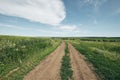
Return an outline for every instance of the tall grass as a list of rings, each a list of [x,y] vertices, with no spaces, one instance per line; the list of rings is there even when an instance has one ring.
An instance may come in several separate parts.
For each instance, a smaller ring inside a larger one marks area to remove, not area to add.
[[[56,39],[46,38],[36,38],[24,37],[20,37],[4,36],[0,36],[0,53],[1,51],[0,56],[0,77],[6,80],[21,80],[27,72],[28,72],[43,59],[59,45],[60,41],[61,40]],[[19,66],[19,70],[18,70],[6,77],[5,75],[9,73],[9,71],[14,70],[12,69],[18,68]]]
[[[83,42],[85,41],[80,41],[76,43],[74,41],[73,44],[76,48],[78,50],[87,57],[88,61],[89,61],[93,64],[95,68],[97,73],[98,73],[102,80],[120,80],[120,45],[119,45],[120,43],[118,42],[97,42],[89,41],[85,42],[87,41]]]

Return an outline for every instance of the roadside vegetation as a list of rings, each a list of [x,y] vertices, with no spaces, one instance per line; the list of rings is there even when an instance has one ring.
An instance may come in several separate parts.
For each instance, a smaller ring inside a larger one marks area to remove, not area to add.
[[[21,37],[5,36],[0,36],[0,79],[5,80],[22,80],[22,79],[24,76],[26,74],[38,64],[42,60],[49,54],[60,44],[61,40],[59,39],[53,38],[55,39],[49,38],[37,38],[25,37]]]
[[[84,55],[85,55],[88,61],[92,63],[95,69],[96,73],[98,73],[98,74],[102,80],[120,80],[120,42],[117,41],[117,43],[116,40],[116,39],[112,41],[110,42],[111,41],[105,41],[105,43],[102,39],[102,42],[94,41],[87,41],[89,40],[85,41],[87,40],[83,41],[82,39],[82,41],[78,39],[73,39],[75,40],[71,40],[71,42],[75,47],[78,50]],[[116,42],[112,42],[114,41],[115,41]]]
[[[65,54],[62,59],[62,60],[61,64],[62,62],[61,69],[61,73],[60,71],[61,79],[62,80],[73,80],[72,75],[73,77],[73,72],[71,68],[70,59],[70,57],[68,49],[68,44],[67,45],[66,43]]]

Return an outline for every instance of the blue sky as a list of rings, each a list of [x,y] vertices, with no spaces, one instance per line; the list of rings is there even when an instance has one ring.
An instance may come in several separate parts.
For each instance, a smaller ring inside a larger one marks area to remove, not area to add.
[[[120,37],[120,0],[0,0],[0,35],[8,35],[27,36],[39,36],[66,37],[74,37],[95,36],[100,37],[98,36],[109,37]]]

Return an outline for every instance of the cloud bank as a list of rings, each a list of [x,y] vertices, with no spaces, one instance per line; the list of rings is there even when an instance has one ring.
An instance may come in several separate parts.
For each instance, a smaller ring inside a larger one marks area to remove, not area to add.
[[[30,20],[31,21],[39,22],[45,24],[56,25],[60,24],[61,21],[63,21],[66,15],[65,8],[63,3],[62,0],[0,0],[0,13],[6,15],[18,17]]]
[[[74,31],[78,28],[77,27],[76,25],[61,25],[58,27],[62,30],[67,31]]]

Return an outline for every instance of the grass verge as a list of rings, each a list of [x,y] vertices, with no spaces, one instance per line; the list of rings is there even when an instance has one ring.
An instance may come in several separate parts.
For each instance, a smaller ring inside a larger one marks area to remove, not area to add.
[[[39,64],[41,60],[42,60],[53,51],[58,47],[61,41],[59,40],[50,40],[51,44],[53,45],[49,45],[50,43],[46,42],[46,43],[45,45],[45,41],[48,41],[48,39],[41,42],[40,43],[41,39],[39,41],[38,37],[37,39],[35,38],[36,41],[34,41],[34,38],[32,41],[31,38],[23,39],[23,41],[22,40],[21,42],[22,38],[18,39],[20,37],[18,37],[16,41],[16,44],[20,39],[21,43],[18,43],[20,44],[15,46],[20,46],[20,48],[23,42],[26,47],[27,46],[29,47],[24,48],[28,51],[24,52],[23,51],[23,55],[26,55],[25,58],[24,58],[20,56],[22,58],[18,61],[16,60],[20,57],[19,56],[16,58],[16,55],[14,50],[15,48],[10,46],[10,49],[14,49],[10,51],[11,50],[7,50],[7,52],[6,52],[7,54],[11,52],[12,55],[11,56],[15,57],[15,59],[13,59],[13,61],[16,61],[16,64],[15,62],[13,63],[12,64],[12,59],[11,62],[9,59],[11,59],[10,57],[6,57],[7,55],[5,54],[4,46],[1,50],[4,52],[2,54],[6,55],[5,56],[6,58],[6,61],[4,58],[4,61],[7,64],[0,63],[0,80],[22,80],[25,75],[30,71],[37,65]],[[8,40],[12,42],[14,41],[15,43],[15,37],[9,37]],[[17,55],[21,55],[22,53],[22,52],[18,52],[20,53],[17,53]],[[3,41],[1,40],[1,43],[5,43],[4,42],[4,39]],[[0,58],[1,61],[0,62],[4,62],[2,61],[3,59],[2,59]],[[9,63],[7,63],[8,60],[9,60]],[[12,40],[9,38],[13,38]],[[4,44],[5,46],[6,48],[6,45]],[[8,45],[7,48],[9,48]],[[0,38],[2,39],[4,38]],[[28,41],[29,39],[30,41]],[[30,42],[31,40],[32,42]],[[20,51],[22,51],[21,49]],[[39,43],[41,44],[38,44]]]
[[[107,50],[107,52],[105,49],[101,49],[99,46],[102,44],[98,45],[98,43],[92,42],[93,43],[87,42],[89,43],[85,42],[79,42],[79,44],[73,43],[73,44],[78,51],[79,51],[87,57],[88,61],[90,61],[92,63],[96,70],[96,73],[98,73],[102,80],[120,80],[120,59],[119,52],[116,56],[114,53]],[[94,46],[95,45],[97,46]]]

